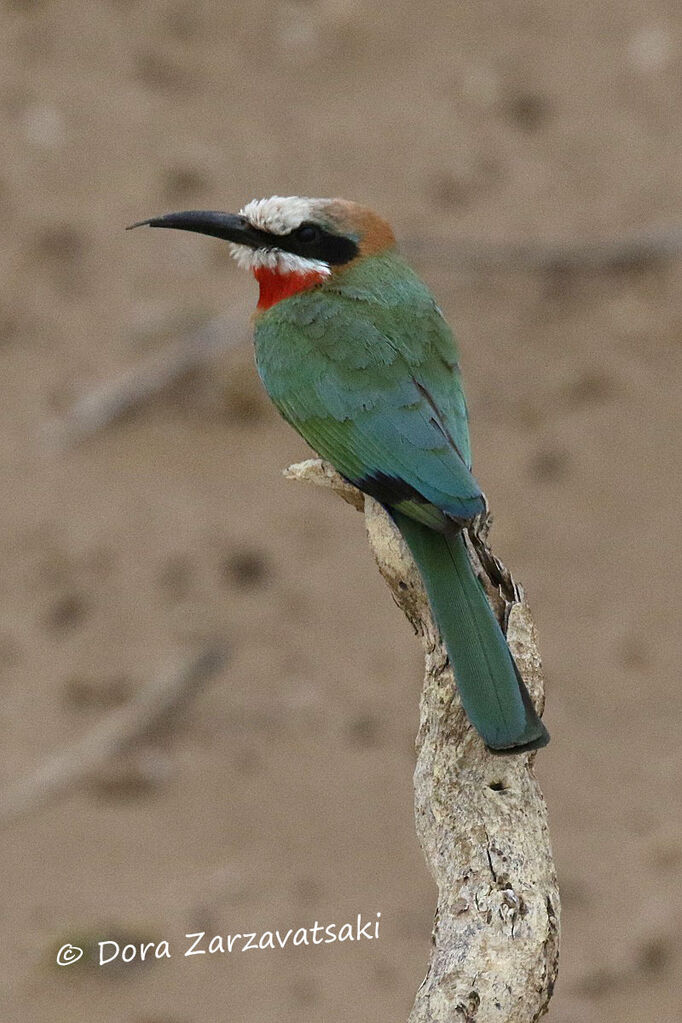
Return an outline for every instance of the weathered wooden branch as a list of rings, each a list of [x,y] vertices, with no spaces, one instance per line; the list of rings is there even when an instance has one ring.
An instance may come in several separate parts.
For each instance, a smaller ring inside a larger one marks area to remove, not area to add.
[[[414,776],[416,831],[439,892],[427,975],[418,992],[409,1023],[531,1023],[546,1013],[557,974],[559,945],[559,894],[549,840],[546,805],[533,772],[534,754],[495,757],[489,753],[465,717],[416,566],[393,522],[378,503],[360,493],[320,460],[310,460],[286,469],[285,476],[330,488],[355,507],[364,507],[370,546],[394,598],[420,635],[426,657],[417,746],[418,758]],[[470,534],[470,554],[501,621],[506,622],[507,636],[518,665],[537,705],[543,706],[544,682],[533,621],[522,591],[487,548],[487,521]]]

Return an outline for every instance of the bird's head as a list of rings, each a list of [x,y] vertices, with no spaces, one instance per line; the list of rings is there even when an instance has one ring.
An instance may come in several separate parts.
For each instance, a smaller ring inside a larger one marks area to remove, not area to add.
[[[188,230],[220,238],[230,243],[232,254],[241,267],[251,270],[260,284],[259,309],[264,309],[298,292],[321,284],[356,261],[394,246],[395,238],[389,225],[370,209],[346,200],[274,196],[249,202],[236,214],[214,211],[188,211],[152,218],[134,225]]]

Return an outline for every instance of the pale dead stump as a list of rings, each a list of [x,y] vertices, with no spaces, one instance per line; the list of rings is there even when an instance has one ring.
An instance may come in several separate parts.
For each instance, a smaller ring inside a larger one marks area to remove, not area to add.
[[[419,991],[408,1023],[532,1023],[546,1013],[557,974],[559,945],[559,895],[549,839],[546,805],[533,772],[534,755],[491,756],[465,717],[417,569],[401,537],[383,508],[346,482],[326,463],[311,459],[285,470],[286,477],[327,487],[365,513],[369,541],[380,570],[395,599],[420,636],[425,653],[425,677],[421,700],[415,776],[415,811],[417,834],[439,892],[428,971]],[[485,522],[470,543],[470,553],[501,621],[507,622],[507,636],[520,670],[537,705],[543,706],[544,682],[533,620],[521,591],[485,546]]]

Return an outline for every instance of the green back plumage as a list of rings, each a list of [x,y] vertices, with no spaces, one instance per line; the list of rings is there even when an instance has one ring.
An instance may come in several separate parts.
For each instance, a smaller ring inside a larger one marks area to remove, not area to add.
[[[282,301],[257,316],[255,334],[257,367],[267,391],[278,409],[318,454],[332,463],[341,474],[389,507],[419,567],[457,679],[465,711],[488,745],[501,751],[543,746],[548,738],[520,678],[503,635],[468,560],[458,528],[484,510],[484,499],[472,471],[466,406],[453,336],[428,289],[393,250],[355,261],[320,286]]]
[[[443,511],[456,518],[469,519],[483,509],[483,498],[470,472],[470,450],[467,417],[454,339],[430,292],[401,259],[392,252],[368,258],[335,275],[329,283],[281,302],[256,318],[256,361],[266,389],[279,410],[321,456],[331,461],[341,473],[358,484],[375,476],[396,480],[420,494],[421,500],[410,502],[411,511],[435,526],[445,523]]]

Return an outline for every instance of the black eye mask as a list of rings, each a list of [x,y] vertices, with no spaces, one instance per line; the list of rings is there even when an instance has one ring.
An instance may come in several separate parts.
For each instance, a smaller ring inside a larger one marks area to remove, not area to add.
[[[286,235],[278,235],[263,231],[257,232],[264,238],[263,245],[275,247],[301,257],[323,261],[331,265],[339,265],[349,262],[358,255],[359,249],[358,243],[348,237],[334,234],[311,222],[304,222],[298,228]]]

